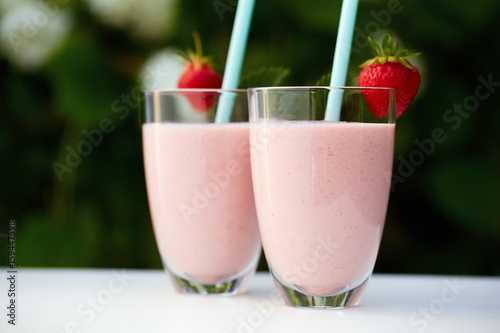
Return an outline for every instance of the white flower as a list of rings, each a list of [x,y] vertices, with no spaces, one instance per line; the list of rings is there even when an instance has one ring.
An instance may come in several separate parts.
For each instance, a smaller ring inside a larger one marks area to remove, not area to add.
[[[181,60],[177,55],[178,51],[174,48],[166,48],[151,55],[146,61],[139,74],[139,79],[143,87],[147,89],[172,89],[177,88],[177,82],[182,72],[184,65]]]
[[[88,4],[92,13],[98,17],[101,21],[114,27],[127,30],[133,37],[151,40],[160,40],[170,36],[178,0],[149,0],[145,1],[137,0],[85,0]]]
[[[1,0],[0,4],[3,14],[2,20],[0,22],[0,46],[7,59],[12,63],[24,70],[31,71],[40,68],[65,38],[72,27],[73,19],[71,12],[62,4],[65,1],[61,1],[7,0]]]

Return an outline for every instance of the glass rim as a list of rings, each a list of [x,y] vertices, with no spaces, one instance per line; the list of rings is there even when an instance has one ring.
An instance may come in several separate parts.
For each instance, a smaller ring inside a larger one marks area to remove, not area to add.
[[[175,88],[169,88],[163,89],[144,89],[141,91],[145,94],[166,93],[202,93],[200,92],[207,93],[221,93],[225,92],[242,93],[247,93],[247,89],[233,89],[211,88],[183,88],[179,89]]]
[[[248,89],[249,92],[253,92],[279,90],[299,90],[322,89],[326,89],[331,90],[335,89],[348,90],[371,90],[392,91],[394,94],[396,89],[388,87],[369,87],[347,86],[276,86],[274,87],[257,87]]]

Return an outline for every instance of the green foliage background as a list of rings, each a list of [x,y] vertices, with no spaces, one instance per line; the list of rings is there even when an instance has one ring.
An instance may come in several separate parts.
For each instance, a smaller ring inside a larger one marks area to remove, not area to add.
[[[143,170],[140,125],[137,107],[120,101],[122,94],[130,94],[138,84],[138,70],[150,54],[166,46],[192,47],[192,30],[199,30],[206,54],[212,54],[221,71],[225,62],[234,16],[234,0],[184,0],[178,2],[172,37],[154,42],[132,38],[125,32],[102,23],[91,14],[84,2],[68,2],[75,15],[75,23],[66,39],[43,67],[33,72],[21,71],[0,54],[0,90],[2,105],[0,128],[0,201],[0,233],[5,233],[9,219],[17,220],[17,266],[54,267],[115,267],[160,268],[161,264],[155,242],[149,215]],[[447,138],[402,178],[394,182],[382,244],[376,268],[376,272],[500,275],[500,112],[500,87],[496,86],[474,111],[454,115],[453,121],[446,119],[447,110],[471,101],[480,83],[479,76],[500,83],[499,1],[483,0],[403,0],[399,1],[360,1],[348,83],[356,86],[357,65],[372,56],[363,36],[374,32],[379,37],[389,30],[405,49],[424,52],[414,63],[422,70],[422,85],[416,99],[404,116],[398,119],[394,168],[395,173],[421,149],[416,142],[431,139],[434,129],[441,129]],[[263,66],[282,66],[290,69],[286,85],[312,85],[331,69],[341,2],[329,0],[304,1],[298,0],[257,1],[242,74]],[[97,129],[104,118],[109,119],[113,130],[59,182],[52,166],[53,161],[64,162],[68,146],[75,148],[84,138],[82,131]],[[0,237],[0,259],[2,264],[7,262],[5,238]],[[399,4],[400,12],[386,16],[388,6]],[[114,112],[113,103],[118,100],[125,113]],[[225,3],[222,19],[215,7]],[[263,259],[259,269],[266,269]]]

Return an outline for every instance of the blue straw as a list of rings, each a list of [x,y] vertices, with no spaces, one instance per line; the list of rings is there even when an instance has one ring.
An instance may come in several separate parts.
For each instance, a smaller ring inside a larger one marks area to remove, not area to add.
[[[337,87],[345,86],[352,43],[358,4],[358,0],[344,0],[342,6],[338,32],[333,64],[331,80],[330,85]],[[343,92],[341,89],[335,89],[329,93],[325,115],[325,120],[328,120],[332,121],[340,119],[340,115]]]
[[[247,42],[254,5],[255,0],[240,0],[237,7],[233,29],[222,83],[222,89],[237,89]],[[231,117],[232,110],[234,103],[234,94],[229,95],[221,95],[216,114],[215,122],[220,123],[229,122]]]

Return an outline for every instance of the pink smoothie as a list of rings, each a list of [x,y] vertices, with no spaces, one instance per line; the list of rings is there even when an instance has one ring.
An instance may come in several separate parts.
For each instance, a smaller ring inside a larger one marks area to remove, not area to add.
[[[368,278],[374,266],[382,234],[388,201],[392,168],[395,126],[386,124],[371,124],[336,122],[289,122],[268,123],[267,129],[261,124],[256,124],[251,131],[252,163],[255,195],[262,240],[267,261],[281,282],[302,292],[314,295],[334,295],[358,286]]]
[[[143,125],[144,155],[149,204],[157,242],[164,263],[175,275],[202,283],[211,284],[226,281],[251,268],[257,262],[261,247],[252,188],[248,140],[249,134],[248,124],[242,123],[214,124],[183,124],[153,123]]]

